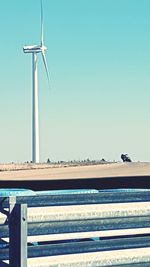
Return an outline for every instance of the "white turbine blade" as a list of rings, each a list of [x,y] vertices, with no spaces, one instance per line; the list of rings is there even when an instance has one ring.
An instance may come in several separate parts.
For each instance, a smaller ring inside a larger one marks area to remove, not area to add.
[[[41,46],[45,45],[44,44],[44,31],[43,18],[43,7],[42,0],[41,1]]]
[[[46,57],[44,51],[42,51],[42,54],[41,52],[43,60],[46,72],[48,80],[49,85],[50,87],[50,78],[47,64]]]

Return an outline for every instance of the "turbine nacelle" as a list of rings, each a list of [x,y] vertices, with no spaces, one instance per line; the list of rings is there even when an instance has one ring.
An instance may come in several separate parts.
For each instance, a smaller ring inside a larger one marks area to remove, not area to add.
[[[42,45],[43,46],[39,45],[32,45],[28,46],[24,46],[23,49],[24,53],[42,53],[47,49],[46,46]]]

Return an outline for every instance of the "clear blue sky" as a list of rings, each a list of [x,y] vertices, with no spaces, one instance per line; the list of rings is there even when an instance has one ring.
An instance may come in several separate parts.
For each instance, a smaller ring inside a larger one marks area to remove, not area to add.
[[[48,48],[47,53],[47,58],[51,79],[52,90],[49,90],[45,73],[41,58],[39,56],[39,83],[40,105],[40,118],[41,160],[46,161],[48,157],[52,160],[91,159],[97,159],[120,160],[120,153],[128,153],[134,161],[150,161],[150,24],[150,0],[43,0],[44,14],[45,44]],[[0,0],[0,7],[0,90],[0,162],[19,162],[31,160],[31,56],[23,53],[22,47],[27,44],[38,44],[40,40],[40,1],[36,0]]]

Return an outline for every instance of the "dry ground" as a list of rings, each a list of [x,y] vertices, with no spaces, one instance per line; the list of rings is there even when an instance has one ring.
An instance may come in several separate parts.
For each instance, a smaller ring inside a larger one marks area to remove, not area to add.
[[[57,166],[59,167],[53,166],[44,165],[40,164],[36,169],[36,166],[32,166],[30,165],[28,169],[27,166],[14,164],[8,165],[0,165],[0,180],[15,180],[42,179],[50,179],[57,178],[61,179],[67,178],[65,179],[72,178],[97,178],[106,177],[129,176],[139,176],[150,175],[150,162],[140,162],[138,163],[118,163],[104,164],[88,166],[79,166],[73,167]]]

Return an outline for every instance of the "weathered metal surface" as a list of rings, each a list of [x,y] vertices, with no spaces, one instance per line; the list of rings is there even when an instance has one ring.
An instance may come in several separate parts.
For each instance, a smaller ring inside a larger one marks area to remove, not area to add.
[[[124,229],[124,228],[121,230],[111,230],[95,231],[79,232],[75,232],[56,234],[44,234],[44,230],[43,229],[43,234],[41,234],[42,232],[39,228],[39,233],[37,228],[32,231],[36,234],[28,237],[28,242],[32,243],[33,242],[42,242],[64,240],[79,239],[92,238],[96,237],[105,238],[110,238],[122,236],[139,235],[150,235],[150,228],[142,228]],[[4,237],[1,239],[5,241],[5,242],[9,242],[9,239]],[[67,228],[63,231],[66,232],[67,232]],[[59,229],[56,231],[59,232]],[[51,231],[50,229],[49,232]],[[4,235],[7,236],[9,235]]]
[[[28,256],[33,259],[28,259],[28,267],[73,267],[120,266],[124,266],[128,267],[132,266],[150,266],[150,236],[123,238],[113,238],[116,236],[128,235],[132,236],[134,235],[150,234],[150,192],[140,192],[106,192],[87,194],[64,195],[28,196],[16,196],[17,203],[27,202],[30,206],[27,213],[27,208],[26,204],[16,204],[12,202],[10,206],[10,218],[9,222],[10,230],[10,257],[8,253],[8,248],[4,248],[0,249],[0,267],[3,266],[1,261],[10,259],[11,266],[20,267],[27,267],[27,219],[28,221],[28,242],[40,241],[45,241],[70,239],[69,243],[64,243],[44,245],[28,246]],[[8,198],[0,198],[0,238],[8,237],[8,210],[4,209],[8,206]],[[96,241],[72,242],[71,239],[93,238],[97,237]],[[105,240],[101,239],[107,236],[113,239]],[[32,258],[37,256],[37,260]],[[98,241],[98,237],[102,238]]]
[[[28,247],[28,258],[35,257],[51,256],[58,255],[62,255],[78,253],[102,251],[106,251],[111,250],[109,251],[116,250],[125,249],[150,247],[150,237],[133,237],[135,238],[114,239],[108,240],[90,241],[74,242],[55,244],[31,246]],[[0,256],[0,260],[8,260],[9,258],[9,254],[8,248],[2,248],[1,251]]]
[[[150,216],[146,216],[142,217],[135,217],[117,218],[97,219],[92,219],[68,221],[43,222],[35,223],[29,223],[28,226],[28,235],[46,235],[50,234],[71,233],[83,232],[98,231],[103,231],[110,230],[123,229],[144,228],[150,228]],[[150,233],[150,229],[149,229],[149,233]]]
[[[28,257],[38,257],[47,256],[62,255],[76,253],[92,252],[101,251],[116,250],[134,248],[139,248],[150,247],[150,237],[135,237],[133,238],[115,239],[107,240],[91,241],[73,242],[48,245],[37,246],[33,246],[28,248]]]
[[[6,225],[0,225],[0,238],[8,237],[9,235],[9,231],[8,224]]]
[[[7,248],[0,248],[0,267],[1,265],[1,261],[4,260],[9,260],[9,249]]]
[[[123,267],[126,264],[150,263],[150,249],[148,248],[142,248],[138,249],[132,249],[120,250],[112,251],[96,252],[79,254],[75,254],[59,256],[42,257],[37,259],[31,258],[33,259],[28,259],[28,267],[81,267],[97,267],[97,266],[101,267],[121,265],[121,263]]]
[[[118,191],[114,193],[115,192],[104,192],[94,193],[88,194],[88,198],[86,194],[76,194],[54,195],[48,195],[22,196],[17,196],[16,198],[16,202],[19,203],[27,203],[29,207],[44,206],[50,206],[71,205],[88,204],[109,203],[115,203],[136,202],[145,202],[150,201],[150,190],[145,191],[121,192]],[[8,199],[7,197],[0,197],[0,207],[6,208],[9,204]]]
[[[77,239],[96,238],[97,240],[97,237],[104,238],[114,238],[122,236],[123,237],[131,235],[150,235],[150,228],[139,228],[135,229],[130,229],[114,230],[102,231],[84,232],[67,233],[59,234],[44,235],[28,236],[28,242],[32,243],[33,242],[40,242],[59,241]]]
[[[141,202],[137,203],[130,203],[130,206],[128,203],[110,204],[106,204],[84,205],[66,206],[58,207],[28,208],[28,222],[39,222],[58,221],[79,220],[93,219],[108,218],[119,218],[124,217],[145,216],[150,216],[150,202]]]
[[[27,205],[25,204],[15,204],[12,210],[11,211],[9,219],[10,238],[9,243],[9,253],[10,267],[27,267]]]

